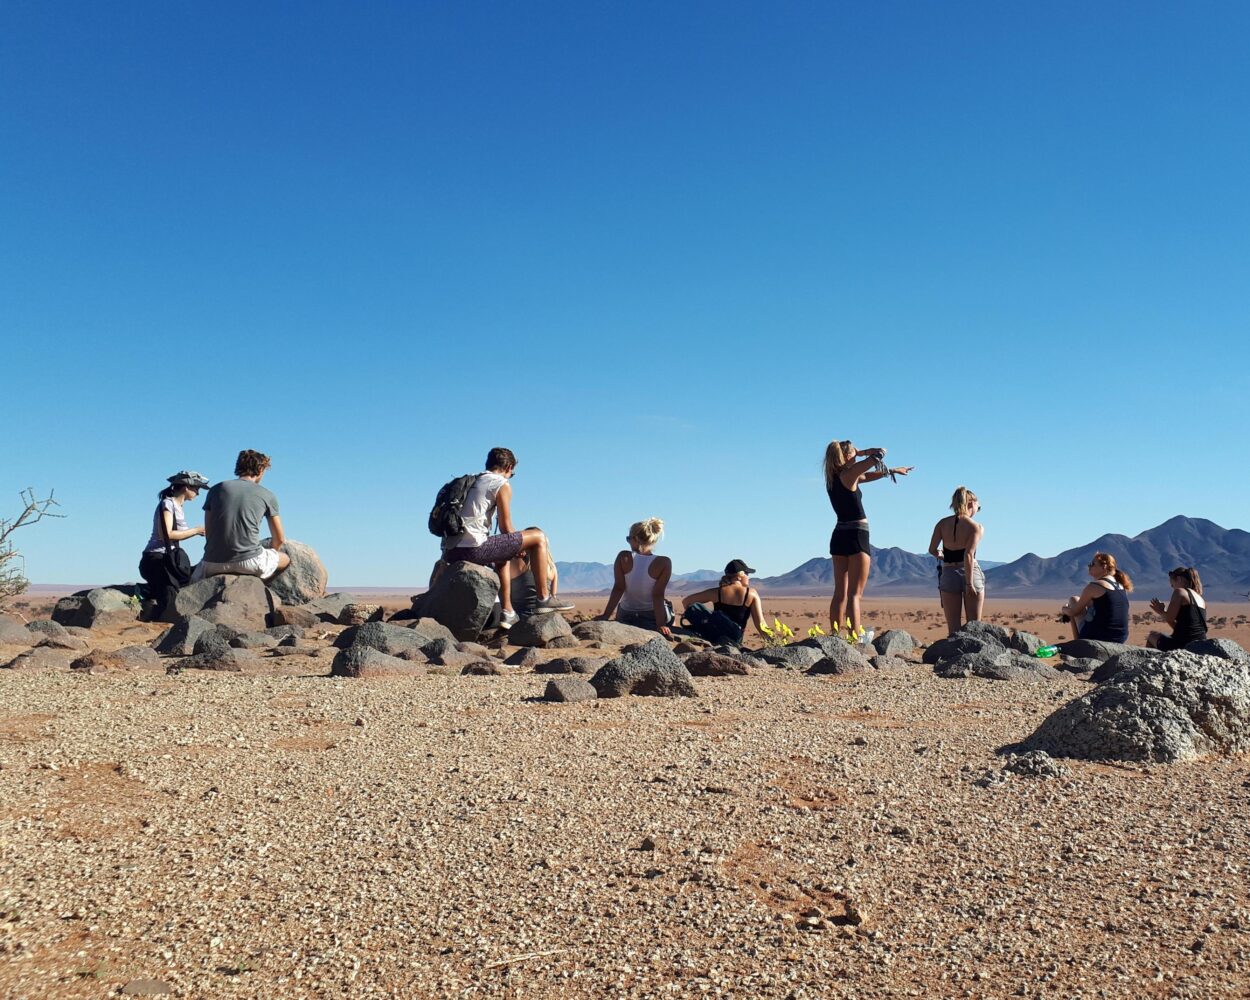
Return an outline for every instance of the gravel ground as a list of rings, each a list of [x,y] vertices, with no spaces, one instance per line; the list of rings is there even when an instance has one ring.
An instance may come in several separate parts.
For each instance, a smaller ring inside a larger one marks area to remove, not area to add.
[[[1077,678],[1032,684],[938,679],[920,664],[862,675],[814,678],[779,670],[697,681],[698,699],[622,699],[564,706],[538,702],[548,677],[527,671],[498,676],[331,680],[325,653],[260,662],[249,674],[0,672],[0,996],[25,998],[110,996],[138,980],[160,980],[181,997],[1153,997],[1250,996],[1250,762],[1243,758],[1150,768],[1065,762],[1061,778],[1007,775],[996,749],[1027,734],[1056,706],[1086,689]]]

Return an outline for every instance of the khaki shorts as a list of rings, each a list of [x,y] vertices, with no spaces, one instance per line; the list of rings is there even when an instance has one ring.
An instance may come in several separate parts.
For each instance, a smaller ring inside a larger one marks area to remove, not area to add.
[[[947,593],[963,593],[966,588],[966,579],[964,565],[960,563],[951,563],[942,565],[942,571],[939,580],[939,591]],[[983,593],[985,589],[985,580],[983,572],[978,564],[974,562],[973,571],[973,590],[977,593]]]
[[[277,572],[279,560],[279,551],[269,548],[263,548],[259,554],[248,559],[236,562],[222,563],[203,561],[192,572],[192,582],[211,576],[232,574],[257,576],[263,580],[271,578]]]

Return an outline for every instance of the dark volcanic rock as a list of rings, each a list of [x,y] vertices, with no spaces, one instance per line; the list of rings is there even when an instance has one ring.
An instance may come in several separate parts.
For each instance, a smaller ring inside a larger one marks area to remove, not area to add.
[[[80,595],[63,598],[56,603],[51,618],[63,625],[87,628],[130,623],[137,620],[140,608],[138,602],[132,599],[130,594],[114,588],[97,588]]]
[[[592,677],[591,682],[600,698],[620,697],[627,694],[672,697],[676,696],[695,697],[697,693],[689,672],[664,639],[657,637],[608,662]]]
[[[1250,663],[1175,651],[1125,670],[1051,714],[1019,748],[1026,750],[1042,750],[1053,756],[1083,759],[1168,762],[1193,759],[1212,753],[1232,754],[1250,750]]]
[[[577,648],[582,644],[575,636],[571,635],[560,635],[548,641],[546,648],[557,649],[562,649]]]
[[[262,630],[269,624],[267,618],[274,605],[264,583],[254,576],[222,575],[209,577],[180,589],[174,600],[174,610],[178,616],[196,615],[212,623],[229,625],[241,631]]]
[[[1010,644],[1011,633],[1002,626],[982,621],[975,620],[967,622],[958,630],[957,634],[974,637],[1006,647]]]
[[[153,647],[157,653],[165,655],[187,656],[194,654],[194,646],[200,635],[215,630],[214,624],[196,616],[189,616],[178,621],[158,637],[153,643]]]
[[[936,676],[950,679],[973,676],[991,680],[1027,680],[1034,681],[1058,678],[1059,672],[1038,659],[999,647],[988,647],[984,651],[965,653],[953,658],[944,660],[937,664],[934,669]]]
[[[65,670],[74,656],[74,652],[45,646],[40,646],[21,652],[7,663],[0,665],[1,669],[24,670]]]
[[[1233,640],[1222,637],[1207,638],[1190,643],[1185,647],[1186,651],[1201,655],[1213,656],[1225,659],[1240,661],[1246,661],[1250,656],[1245,649]]]
[[[890,629],[874,637],[872,645],[878,654],[885,656],[904,656],[916,648],[917,642],[907,631],[898,629]]]
[[[1043,661],[1059,670],[1078,675],[1090,675],[1101,664],[1100,660],[1083,658],[1067,659],[1051,658]]]
[[[1021,653],[1032,655],[1046,644],[1040,637],[1028,632],[1018,630],[1013,632],[1008,643],[1008,647]]]
[[[991,657],[1007,652],[1005,644],[992,638],[961,631],[950,637],[937,640],[924,651],[922,662],[929,664],[937,664],[945,660],[957,658],[966,654],[983,653]]]
[[[303,607],[293,606],[282,606],[274,609],[270,617],[276,626],[282,626],[297,627],[302,629],[311,628],[317,625],[322,620],[317,614]]]
[[[331,669],[331,676],[362,678],[390,676],[423,676],[426,670],[422,665],[392,656],[366,645],[354,645],[349,648],[342,650],[335,656]]]
[[[756,653],[758,658],[774,666],[798,670],[804,670],[825,659],[826,654],[819,646],[800,643],[782,646],[765,647]],[[842,642],[834,638],[833,642]],[[843,641],[842,645],[850,646]]]
[[[608,662],[607,658],[597,657],[562,657],[535,664],[535,673],[552,674],[572,674],[593,675]]]
[[[305,637],[305,629],[299,626],[284,624],[268,628],[264,630],[265,634],[272,636],[279,641],[292,637],[296,639],[301,639]]]
[[[415,633],[423,637],[423,643],[441,638],[451,641],[455,641],[455,637],[447,627],[431,618],[419,618],[407,622],[403,627],[411,630]]]
[[[871,669],[871,665],[861,650],[873,650],[871,645],[856,646],[835,638],[822,644],[824,656],[808,668],[807,673],[814,675],[830,674],[838,675]]]
[[[878,670],[893,669],[897,670],[909,668],[910,662],[898,656],[891,656],[879,655],[871,658],[870,661],[873,667]]]
[[[218,672],[239,672],[245,664],[255,663],[255,656],[246,650],[240,650],[226,645],[220,649],[213,647],[184,658],[167,668],[167,672],[176,672],[190,669]],[[215,633],[207,633],[197,641],[197,646],[206,639],[208,635],[219,635]]]
[[[243,649],[263,649],[275,647],[279,642],[278,638],[265,631],[260,632],[242,632],[230,639],[230,645]]]
[[[549,702],[566,703],[582,702],[596,699],[598,694],[594,686],[590,683],[580,678],[574,677],[562,677],[548,681],[544,694],[544,700]]]
[[[1060,651],[1064,656],[1074,659],[1095,659],[1102,662],[1119,653],[1135,648],[1126,644],[1106,642],[1078,638],[1057,644]]]
[[[690,675],[703,677],[746,675],[750,672],[747,663],[740,659],[728,656],[709,650],[701,650],[681,657]]]
[[[459,562],[451,565],[439,575],[421,603],[421,615],[434,619],[448,628],[457,639],[464,641],[476,641],[484,631],[492,615],[499,589],[498,576],[493,570],[466,562]]]
[[[624,646],[633,643],[648,643],[658,636],[654,631],[636,627],[613,621],[603,621],[593,620],[579,623],[572,627],[572,633],[578,639],[589,642],[599,641],[609,645]]]
[[[1095,683],[1100,683],[1109,679],[1125,669],[1152,661],[1164,655],[1161,651],[1145,648],[1130,647],[1122,652],[1115,654],[1100,664],[1092,671],[1089,680]]]
[[[505,673],[495,660],[475,659],[473,661],[464,665],[460,672],[462,676],[494,676]]]
[[[220,656],[232,648],[230,639],[226,634],[214,629],[200,634],[193,646],[193,655]]]
[[[375,649],[382,653],[394,656],[409,650],[419,650],[430,641],[424,635],[416,630],[399,625],[377,621],[345,629],[335,640],[333,644],[338,648],[343,649],[358,645]]]
[[[509,656],[503,661],[506,665],[527,668],[533,667],[539,662],[540,658],[535,649],[531,648],[521,648]]]
[[[29,622],[26,626],[27,630],[34,635],[38,644],[58,649],[71,650],[87,650],[89,645],[85,640],[70,633],[66,628],[57,622],[42,619]]]
[[[161,658],[152,648],[145,646],[129,646],[110,652],[96,650],[74,660],[70,663],[70,669],[91,673],[105,673],[113,671],[157,668],[161,666]]]
[[[552,641],[559,637],[572,636],[572,629],[566,619],[560,613],[545,613],[524,618],[508,631],[508,641],[510,645],[542,648],[550,645]]]
[[[345,608],[353,604],[361,603],[355,595],[339,592],[335,592],[312,600],[300,606],[324,623],[331,624],[337,623]]]
[[[302,605],[324,596],[328,577],[326,568],[313,548],[305,543],[288,539],[280,550],[288,555],[291,561],[289,566],[266,582],[266,586],[278,596],[283,605]],[[271,539],[267,538],[260,543],[265,547],[270,547]]]

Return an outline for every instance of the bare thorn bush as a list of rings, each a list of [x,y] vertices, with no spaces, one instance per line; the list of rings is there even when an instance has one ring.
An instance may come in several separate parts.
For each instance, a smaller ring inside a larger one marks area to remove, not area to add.
[[[33,488],[29,487],[19,492],[23,508],[16,518],[8,519],[0,518],[0,601],[23,593],[29,586],[29,580],[25,577],[23,556],[14,548],[11,536],[20,528],[35,524],[45,518],[59,518],[65,516],[54,512],[50,509],[58,506],[51,490],[47,498],[37,499]]]

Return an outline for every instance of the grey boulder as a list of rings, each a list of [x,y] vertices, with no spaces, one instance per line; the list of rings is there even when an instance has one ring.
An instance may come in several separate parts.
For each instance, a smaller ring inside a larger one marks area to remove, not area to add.
[[[1161,651],[1152,649],[1131,647],[1112,656],[1095,667],[1089,677],[1090,682],[1101,683],[1110,679],[1123,670],[1152,661],[1164,655]]]
[[[72,634],[62,624],[50,620],[42,619],[29,622],[26,626],[28,632],[37,637],[37,644],[59,649],[72,650],[85,650],[89,647],[86,641]]]
[[[491,618],[499,588],[498,575],[491,569],[462,561],[450,565],[440,574],[420,603],[421,616],[434,619],[449,629],[455,638],[462,641],[476,641],[482,634]]]
[[[982,651],[966,653],[939,662],[934,669],[935,675],[948,679],[975,677],[998,681],[1020,680],[1033,681],[1052,679],[1062,676],[1058,671],[1035,658],[1001,648],[988,647]]]
[[[760,659],[771,665],[796,670],[805,670],[826,658],[826,653],[820,646],[801,643],[789,645],[766,647],[754,654]],[[849,648],[849,644],[833,638],[832,642],[840,642]]]
[[[695,697],[697,693],[689,672],[664,639],[657,637],[622,654],[599,669],[590,681],[601,698],[621,697],[628,694],[667,697]]]
[[[174,599],[174,611],[179,617],[195,615],[215,624],[227,624],[241,631],[263,630],[269,623],[267,619],[274,606],[272,598],[264,583],[258,577],[242,575],[220,575],[206,578],[181,589]]]
[[[624,624],[616,621],[603,621],[593,620],[579,623],[572,627],[572,634],[581,641],[592,642],[597,641],[610,645],[623,646],[635,643],[646,643],[655,639],[657,635],[654,631]]]
[[[420,651],[430,640],[414,629],[379,621],[345,629],[334,641],[334,646],[341,649],[357,646],[372,648],[387,655],[396,656],[408,651]]]
[[[33,633],[15,617],[5,614],[0,614],[0,645],[31,646],[41,641],[37,634]]]
[[[747,663],[736,657],[729,656],[710,650],[701,650],[681,657],[691,676],[708,677],[744,675],[750,674]]]
[[[63,625],[87,628],[129,623],[138,619],[139,605],[129,594],[114,588],[96,588],[79,595],[63,598],[56,603],[51,618]]]
[[[979,638],[985,641],[996,643],[1005,647],[1009,645],[1011,634],[1007,629],[998,625],[978,620],[973,620],[962,625],[957,634]]]
[[[360,603],[356,596],[347,593],[335,592],[311,600],[300,606],[302,610],[309,612],[321,621],[328,623],[339,623],[339,619],[346,608]]]
[[[367,645],[359,644],[342,650],[335,656],[331,669],[331,676],[358,678],[405,676],[418,677],[425,675],[425,668],[420,664],[393,656]]]
[[[992,657],[1007,652],[1005,644],[993,638],[966,632],[961,630],[952,636],[938,640],[925,649],[922,659],[925,664],[938,664],[945,660],[951,660],[967,654],[982,653]]]
[[[903,656],[912,651],[917,645],[915,640],[906,630],[890,629],[874,637],[872,645],[876,652],[883,656]]]
[[[0,668],[15,670],[65,670],[74,658],[74,652],[45,646],[40,646],[20,653],[8,662],[0,666]]]
[[[325,596],[328,577],[326,568],[313,548],[305,543],[288,539],[280,550],[290,557],[290,565],[265,583],[281,600],[282,604],[301,605]],[[260,543],[265,547],[269,547],[271,539],[267,538]]]
[[[1066,657],[1076,659],[1094,659],[1100,662],[1104,661],[1119,653],[1135,648],[1127,644],[1108,642],[1078,638],[1057,644],[1060,652]]]
[[[813,675],[839,675],[871,669],[871,664],[858,647],[840,640],[826,644],[825,656],[807,669],[807,673]],[[871,645],[863,648],[872,649]]]
[[[230,644],[236,648],[247,649],[262,649],[274,647],[278,644],[279,638],[271,634],[267,630],[256,632],[242,632],[230,639]]]
[[[572,636],[572,628],[564,617],[558,613],[545,613],[524,618],[508,631],[508,644],[517,646],[537,647],[541,648],[550,645],[553,640],[565,636]]]
[[[607,658],[597,657],[559,657],[535,665],[534,669],[536,673],[551,674],[572,674],[593,675],[608,662]]]
[[[95,674],[107,673],[115,671],[156,668],[162,665],[160,656],[149,646],[127,646],[111,652],[96,650],[74,660],[70,664],[71,670]]]
[[[1250,658],[1246,650],[1233,640],[1221,637],[1214,637],[1195,641],[1188,644],[1184,650],[1200,655],[1206,655],[1243,662]]]
[[[1171,762],[1194,759],[1213,753],[1230,754],[1250,750],[1250,663],[1174,650],[1159,658],[1129,668],[1054,712],[1020,745],[1023,750],[1042,750],[1055,757],[1146,762]]]
[[[1018,630],[1013,632],[1008,642],[1008,647],[1024,654],[1033,655],[1046,644],[1040,637],[1028,632]]]
[[[589,701],[598,698],[598,693],[592,684],[578,677],[560,677],[548,681],[544,692],[543,699],[549,702],[564,703],[572,703]]]
[[[195,644],[200,635],[216,629],[214,624],[197,616],[188,616],[179,620],[154,640],[153,647],[158,654],[166,655],[187,656],[193,654]]]

